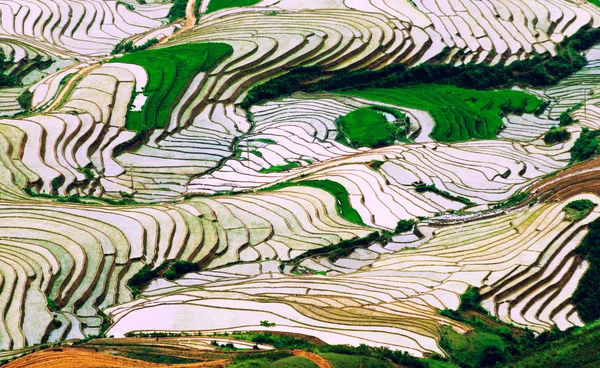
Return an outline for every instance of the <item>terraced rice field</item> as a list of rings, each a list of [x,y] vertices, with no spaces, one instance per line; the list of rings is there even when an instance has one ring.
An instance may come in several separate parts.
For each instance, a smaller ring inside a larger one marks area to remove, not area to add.
[[[433,64],[455,66],[472,63],[504,66],[519,60],[538,60],[556,55],[564,40],[582,29],[592,32],[600,25],[600,8],[586,1],[386,1],[382,0],[296,1],[187,1],[185,18],[168,23],[172,3],[86,0],[0,1],[0,47],[20,83],[0,92],[0,363],[41,346],[90,338],[151,333],[228,333],[236,331],[268,331],[307,335],[329,344],[370,345],[405,351],[414,356],[447,355],[440,338],[449,328],[462,335],[474,328],[439,311],[459,309],[463,294],[475,287],[490,318],[538,333],[584,325],[572,296],[592,263],[576,251],[600,213],[597,158],[570,166],[571,150],[584,129],[600,129],[600,103],[595,90],[600,83],[598,45],[586,52],[587,65],[555,85],[537,89],[506,85],[495,90],[472,90],[437,84],[300,93],[286,85],[246,109],[242,103],[258,85],[305,70],[318,70],[318,80],[358,71]],[[63,347],[29,355],[9,366],[49,366],[65,359],[77,366],[95,363],[129,366],[142,363],[89,350]],[[208,337],[177,337],[160,346],[215,351]],[[561,120],[570,113],[569,140],[547,145],[542,136]],[[597,206],[577,222],[565,217],[564,206],[577,199],[591,200]],[[313,364],[316,357],[300,354],[284,364]],[[192,264],[197,271],[178,274],[170,266]],[[253,348],[249,341],[235,341],[239,348]],[[131,45],[132,51],[122,53],[122,45]]]

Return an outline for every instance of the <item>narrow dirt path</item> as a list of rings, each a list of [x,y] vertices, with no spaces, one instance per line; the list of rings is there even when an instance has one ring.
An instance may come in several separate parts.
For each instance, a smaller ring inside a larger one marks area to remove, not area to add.
[[[296,356],[300,356],[306,358],[310,360],[319,366],[319,368],[334,368],[334,367],[328,360],[323,357],[313,353],[301,350],[296,349],[291,351]]]
[[[89,66],[79,70],[79,71],[71,76],[69,80],[58,95],[53,101],[53,102],[42,110],[46,111],[50,111],[60,106],[68,97],[73,91],[74,84],[80,81],[80,79],[96,68],[97,68],[101,65],[96,63]]]
[[[197,20],[196,15],[194,11],[196,0],[188,0],[186,7],[186,16],[184,24],[182,28],[176,33],[174,33],[161,39],[158,43],[160,45],[164,44],[170,39],[175,36],[193,28]]]

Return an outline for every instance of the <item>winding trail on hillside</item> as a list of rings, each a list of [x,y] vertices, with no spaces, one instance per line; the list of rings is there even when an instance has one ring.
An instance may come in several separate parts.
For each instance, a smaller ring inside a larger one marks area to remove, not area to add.
[[[321,356],[314,353],[309,352],[302,350],[295,349],[291,352],[296,356],[300,356],[310,360],[319,366],[319,368],[334,368],[334,367],[328,360]]]

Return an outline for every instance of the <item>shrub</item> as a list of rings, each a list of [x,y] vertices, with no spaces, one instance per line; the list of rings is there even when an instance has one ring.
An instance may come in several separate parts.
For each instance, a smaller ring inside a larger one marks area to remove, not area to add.
[[[543,139],[546,144],[552,144],[564,142],[570,139],[571,135],[570,131],[569,133],[565,128],[559,128],[553,127],[544,135]]]
[[[571,153],[571,158],[570,162],[574,163],[588,160],[595,156],[599,153],[600,139],[600,130],[592,131],[584,127],[579,138],[575,142],[573,146],[570,151]]]

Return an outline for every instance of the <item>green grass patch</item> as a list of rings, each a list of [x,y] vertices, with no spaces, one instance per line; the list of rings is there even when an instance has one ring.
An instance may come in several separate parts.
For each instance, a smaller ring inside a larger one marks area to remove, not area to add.
[[[320,355],[329,360],[335,368],[393,368],[394,366],[390,361],[384,360],[380,360],[372,357],[364,356],[349,355],[336,353],[324,353]]]
[[[278,165],[272,166],[268,168],[262,168],[258,171],[261,173],[267,173],[278,172],[287,171],[301,166],[300,162],[294,161],[284,165]]]
[[[473,331],[462,334],[457,333],[449,326],[446,325],[442,327],[442,334],[440,342],[440,346],[451,356],[453,361],[461,367],[474,367],[472,368],[492,366],[498,362],[502,362],[506,344],[502,338],[497,335],[490,333],[478,331]]]
[[[229,8],[249,6],[254,5],[260,2],[260,0],[211,0],[207,8],[206,13],[208,13],[223,9]]]
[[[408,128],[405,122],[406,116],[398,111],[399,114],[392,114],[388,109],[384,110],[377,107],[360,108],[340,117],[336,121],[336,126],[339,133],[335,141],[357,148],[360,147],[367,147],[374,148],[392,145],[397,140],[402,140],[405,136]],[[395,118],[398,123],[389,122],[384,113],[390,114]]]
[[[371,88],[357,91],[355,90],[338,93],[425,111],[429,112],[435,121],[435,127],[430,136],[438,141],[448,142],[461,141],[472,139],[495,139],[503,124],[501,117],[507,113],[533,113],[544,102],[532,95],[524,92],[508,90],[494,91],[480,91],[460,88],[448,85],[427,84],[400,88]],[[381,127],[377,132],[383,137],[389,137],[390,133]],[[368,129],[364,128],[356,134],[368,134]],[[375,119],[375,115],[371,114],[365,118]],[[383,126],[381,121],[375,126]]]
[[[540,347],[531,350],[519,360],[503,365],[503,367],[512,368],[559,368],[570,367],[587,368],[600,367],[600,351],[597,344],[600,340],[600,325],[596,324],[591,326],[575,330],[571,333],[567,333],[565,337],[544,344]]]
[[[365,225],[357,211],[351,206],[349,199],[349,194],[343,185],[331,180],[304,180],[306,181],[294,182],[288,182],[280,183],[265,189],[266,190],[276,190],[294,186],[304,186],[322,189],[335,197],[336,201],[336,206],[339,215],[350,222],[361,225]]]
[[[571,202],[566,205],[563,209],[566,213],[565,220],[570,221],[577,221],[582,219],[588,215],[595,207],[595,203],[591,201],[586,199],[576,200]]]
[[[128,111],[126,118],[126,128],[130,130],[141,131],[148,129],[163,128],[168,124],[172,108],[176,105],[176,101],[190,81],[192,77],[198,73],[207,71],[222,58],[232,52],[231,46],[223,43],[193,43],[165,48],[143,50],[110,60],[110,62],[129,63],[141,66],[148,72],[149,80],[143,94],[149,97],[140,111]]]

